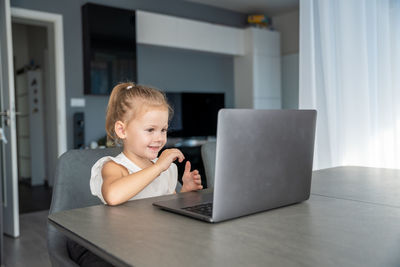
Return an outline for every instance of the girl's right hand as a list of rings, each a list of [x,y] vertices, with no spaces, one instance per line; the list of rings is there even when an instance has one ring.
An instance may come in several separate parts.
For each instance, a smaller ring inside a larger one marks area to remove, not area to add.
[[[182,152],[178,149],[174,148],[170,149],[166,149],[163,151],[155,164],[156,165],[160,167],[161,171],[162,172],[168,169],[172,163],[174,161],[175,161],[177,158],[180,163],[183,162],[184,158],[184,156]]]

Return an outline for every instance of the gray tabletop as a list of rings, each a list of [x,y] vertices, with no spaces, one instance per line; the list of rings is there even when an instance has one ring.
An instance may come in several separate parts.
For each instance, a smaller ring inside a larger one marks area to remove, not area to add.
[[[50,222],[58,227],[64,234],[89,248],[96,253],[118,266],[400,266],[400,210],[398,203],[400,181],[394,181],[392,186],[386,186],[386,182],[373,182],[374,178],[381,181],[380,172],[375,169],[350,167],[348,173],[367,173],[368,186],[365,179],[356,180],[352,174],[346,179],[346,168],[335,168],[315,172],[313,176],[313,193],[308,201],[298,204],[216,224],[211,224],[167,212],[152,206],[153,201],[181,197],[181,195],[173,195],[127,202],[123,206],[111,207],[102,205],[60,212],[49,216]],[[334,179],[337,172],[345,175]],[[391,173],[398,175],[397,171],[387,170]],[[384,197],[384,189],[390,197]],[[369,188],[368,194],[364,192],[364,188]],[[353,186],[357,189],[347,189]]]
[[[365,202],[395,207],[400,208],[400,170],[379,168],[373,168],[349,166],[347,167],[339,167],[326,169],[315,171],[313,173],[311,192],[312,194]]]

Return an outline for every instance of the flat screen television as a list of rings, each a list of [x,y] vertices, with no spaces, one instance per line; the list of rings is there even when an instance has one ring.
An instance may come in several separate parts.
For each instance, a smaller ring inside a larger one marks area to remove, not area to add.
[[[174,137],[199,137],[216,136],[218,112],[220,109],[225,107],[225,98],[224,93],[166,93],[167,98],[174,111],[174,115],[169,126],[169,136]]]

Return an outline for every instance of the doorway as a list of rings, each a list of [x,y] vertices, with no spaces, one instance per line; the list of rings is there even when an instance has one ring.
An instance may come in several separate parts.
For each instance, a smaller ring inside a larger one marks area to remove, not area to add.
[[[18,174],[19,214],[49,209],[52,191],[49,185],[49,177],[54,177],[54,164],[47,164],[57,158],[55,104],[55,81],[51,66],[54,61],[54,55],[49,49],[47,28],[43,26],[31,25],[27,23],[12,21],[12,28],[15,95],[17,115],[16,119]]]
[[[16,127],[16,115],[22,115],[15,108],[15,99],[14,81],[16,78],[15,74],[14,61],[12,49],[12,22],[26,25],[44,27],[46,30],[47,50],[47,60],[48,64],[47,68],[50,73],[49,78],[42,81],[49,84],[54,88],[43,98],[43,102],[48,101],[46,105],[53,104],[46,112],[54,116],[50,119],[45,115],[43,120],[50,121],[42,128],[49,127],[53,130],[42,134],[44,136],[51,136],[50,140],[45,140],[47,149],[52,151],[45,151],[45,155],[46,166],[51,166],[45,169],[45,176],[41,179],[51,187],[53,185],[54,169],[58,157],[67,150],[66,112],[65,93],[63,19],[61,15],[45,12],[16,8],[10,8],[9,1],[7,0],[2,3],[0,10],[5,21],[1,23],[0,32],[2,37],[1,40],[2,81],[1,93],[2,97],[4,111],[1,112],[1,117],[6,123],[4,129],[9,142],[2,142],[1,145],[7,152],[2,154],[2,164],[3,204],[3,225],[4,233],[15,238],[20,235],[19,228],[18,173],[18,167]],[[50,101],[47,100],[48,96]]]

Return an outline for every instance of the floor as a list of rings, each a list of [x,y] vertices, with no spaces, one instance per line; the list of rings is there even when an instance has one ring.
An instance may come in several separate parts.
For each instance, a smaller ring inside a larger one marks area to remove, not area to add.
[[[46,185],[40,186],[31,186],[29,180],[21,180],[19,183],[19,201],[20,223],[20,237],[15,239],[8,236],[4,235],[3,242],[4,248],[3,253],[5,266],[20,267],[30,266],[35,267],[44,267],[51,266],[47,250],[46,235],[46,230],[48,211],[50,207],[52,192],[52,188]]]
[[[31,186],[29,180],[20,180],[18,189],[19,193],[19,214],[27,213],[44,210],[49,210],[51,201],[52,192],[52,188],[47,185],[37,186]]]
[[[20,267],[32,266],[33,267],[44,267],[51,266],[47,250],[46,237],[46,229],[48,210],[22,214],[20,216],[20,237],[16,239],[9,237],[5,235],[3,240],[4,244],[4,260],[5,266]]]

